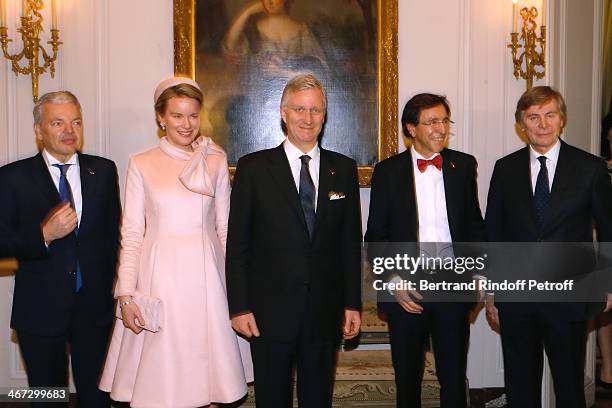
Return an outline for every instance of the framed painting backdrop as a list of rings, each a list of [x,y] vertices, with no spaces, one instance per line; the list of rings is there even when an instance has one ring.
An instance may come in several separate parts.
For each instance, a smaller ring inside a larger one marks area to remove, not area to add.
[[[360,185],[369,186],[373,166],[379,161],[397,152],[397,0],[221,0],[174,0],[174,74],[193,78],[201,85],[205,96],[202,114],[202,131],[225,148],[232,171],[240,157],[251,152],[277,146],[283,139],[279,109],[281,93],[288,79],[299,72],[312,72],[322,81],[327,90],[328,104],[326,121],[321,137],[322,147],[342,153],[358,162]]]

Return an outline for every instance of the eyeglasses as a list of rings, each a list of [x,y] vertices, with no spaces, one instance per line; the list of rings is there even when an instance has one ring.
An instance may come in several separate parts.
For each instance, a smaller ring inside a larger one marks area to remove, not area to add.
[[[437,118],[433,118],[423,122],[421,122],[417,123],[426,126],[433,126],[442,124],[446,127],[452,125],[450,124],[454,124],[454,122],[448,118],[441,119]]]
[[[307,112],[311,114],[312,115],[320,115],[324,113],[324,109],[317,107],[307,108],[300,106],[298,107],[290,107],[288,108],[292,110],[298,114],[304,114]]]

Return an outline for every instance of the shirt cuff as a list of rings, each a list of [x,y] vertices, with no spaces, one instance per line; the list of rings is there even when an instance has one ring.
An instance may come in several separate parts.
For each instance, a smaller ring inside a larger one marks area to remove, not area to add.
[[[394,274],[388,282],[396,284],[400,283],[402,280],[400,276],[396,274]],[[393,290],[388,288],[388,291],[391,296],[394,296],[394,292]]]

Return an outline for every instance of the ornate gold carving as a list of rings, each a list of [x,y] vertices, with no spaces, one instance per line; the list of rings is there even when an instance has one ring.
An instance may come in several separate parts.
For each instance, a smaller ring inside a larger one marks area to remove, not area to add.
[[[378,14],[379,18],[378,27],[379,42],[378,55],[379,131],[379,161],[397,153],[398,147],[398,122],[397,118],[398,112],[398,41],[397,37],[398,17],[398,7],[397,0],[390,0],[386,1],[378,1]],[[371,178],[371,172],[368,177],[368,186]]]
[[[370,184],[373,171],[373,167],[371,166],[358,166],[358,177],[360,186],[364,187],[365,186],[369,186]],[[379,147],[379,152],[380,150],[380,145]]]
[[[195,59],[194,55],[195,51],[194,44],[194,20],[195,0],[174,0],[174,71],[175,75],[186,76],[194,79],[195,71]]]
[[[378,65],[377,80],[379,112],[378,141],[378,161],[382,160],[397,153],[398,145],[398,62],[397,58],[398,46],[397,34],[398,20],[398,0],[376,0],[378,15]],[[195,79],[195,0],[173,0],[174,10],[174,69],[175,75],[185,76]],[[369,187],[374,166],[359,166],[358,170],[360,187]],[[232,178],[236,167],[230,167]]]
[[[52,79],[55,75],[55,63],[57,59],[59,47],[62,43],[59,39],[59,31],[56,25],[55,5],[52,5],[52,11],[51,40],[46,42],[51,46],[50,54],[41,43],[40,33],[44,31],[43,24],[43,17],[41,13],[44,7],[44,3],[39,0],[28,0],[23,2],[24,13],[20,19],[21,24],[16,30],[20,34],[23,45],[22,50],[11,55],[9,52],[8,43],[14,41],[8,37],[8,27],[0,27],[0,43],[4,57],[11,61],[12,69],[15,74],[30,75],[31,79],[33,101],[37,103],[39,92],[39,76],[49,70]],[[22,66],[19,64],[22,59],[26,63]],[[0,10],[0,13],[4,13],[4,10]],[[0,2],[4,8],[4,3]]]
[[[546,68],[545,56],[546,50],[546,25],[540,26],[540,36],[537,35],[537,24],[535,20],[539,13],[536,7],[529,8],[525,7],[520,10],[520,15],[522,19],[522,29],[521,33],[515,32],[511,32],[511,43],[506,46],[511,49],[514,68],[513,72],[515,79],[522,78],[526,80],[526,90],[532,89],[534,78],[541,79],[545,76]],[[540,47],[540,52],[536,51],[538,43]],[[518,50],[522,48],[523,50],[519,55]],[[523,43],[521,44],[519,40],[519,34]]]

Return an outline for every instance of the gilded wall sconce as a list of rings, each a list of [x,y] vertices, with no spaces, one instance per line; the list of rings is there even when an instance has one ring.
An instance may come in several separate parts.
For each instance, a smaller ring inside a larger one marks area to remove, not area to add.
[[[517,79],[522,78],[526,80],[526,85],[527,89],[532,89],[534,78],[539,79],[544,77],[546,70],[545,52],[546,46],[546,0],[543,0],[541,10],[542,10],[541,17],[540,34],[538,37],[537,30],[538,26],[536,22],[539,13],[537,7],[523,7],[519,12],[518,0],[513,0],[513,16],[511,38],[511,43],[506,46],[511,49],[514,69],[513,75]],[[518,30],[518,21],[519,15],[521,20],[520,33]]]
[[[39,87],[39,76],[49,70],[52,79],[55,73],[55,62],[57,58],[59,45],[63,43],[59,41],[59,32],[57,25],[56,0],[51,0],[51,13],[52,17],[51,32],[51,40],[47,42],[51,47],[50,54],[40,42],[40,34],[44,31],[43,24],[43,18],[41,12],[44,8],[43,0],[22,0],[21,26],[16,31],[21,34],[23,47],[21,51],[11,55],[8,49],[8,44],[13,40],[8,37],[8,31],[6,15],[6,0],[0,0],[0,43],[4,57],[11,61],[12,69],[15,74],[30,75],[32,84],[32,94],[34,102],[38,101]],[[19,63],[24,59],[24,65]]]

